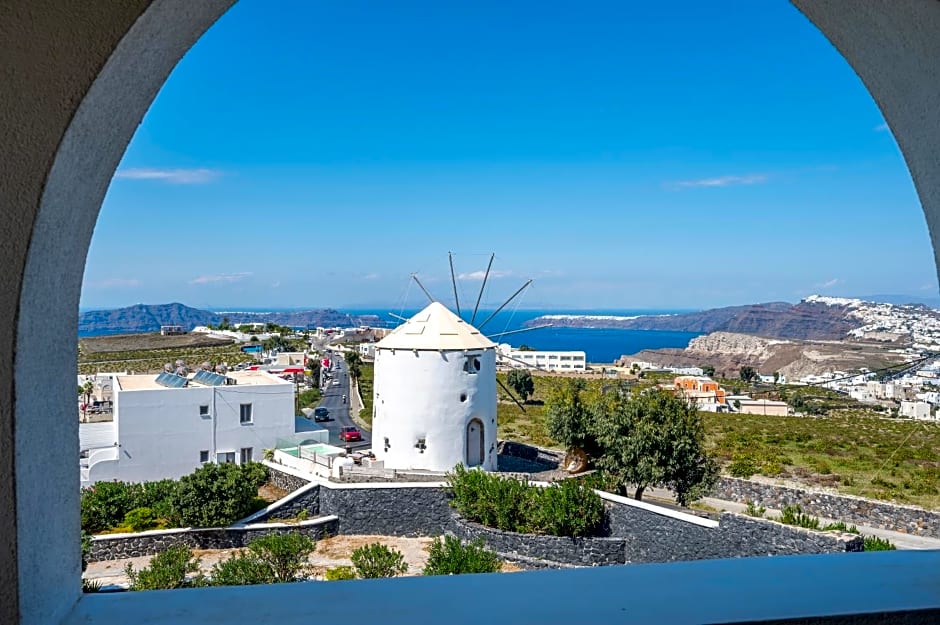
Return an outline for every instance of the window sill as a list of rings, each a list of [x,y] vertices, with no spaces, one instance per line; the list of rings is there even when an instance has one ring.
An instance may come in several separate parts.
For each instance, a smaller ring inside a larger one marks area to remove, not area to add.
[[[153,625],[176,623],[228,624],[236,613],[240,622],[275,623],[279,625],[308,625],[312,622],[379,622],[390,625],[430,622],[476,625],[497,613],[504,622],[532,622],[703,623],[738,623],[770,620],[811,619],[800,623],[819,622],[842,615],[873,616],[863,622],[920,623],[938,622],[940,615],[940,551],[900,551],[873,553],[736,559],[505,574],[404,578],[350,582],[310,583],[84,595],[63,625],[147,623]],[[556,601],[539,601],[537,597],[557,597]]]

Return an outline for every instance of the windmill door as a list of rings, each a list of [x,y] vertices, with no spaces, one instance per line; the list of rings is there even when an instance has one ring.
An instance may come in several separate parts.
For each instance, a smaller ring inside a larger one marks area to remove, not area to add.
[[[479,466],[483,464],[484,452],[484,438],[483,423],[478,419],[472,419],[467,426],[466,449],[466,465],[469,467]]]

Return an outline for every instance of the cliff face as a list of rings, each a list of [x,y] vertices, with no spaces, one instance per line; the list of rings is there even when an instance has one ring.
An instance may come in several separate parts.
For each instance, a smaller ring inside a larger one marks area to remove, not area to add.
[[[709,365],[715,367],[717,374],[723,377],[737,377],[742,366],[750,366],[765,374],[778,372],[793,381],[807,375],[817,375],[836,370],[848,371],[864,367],[874,369],[902,361],[904,356],[889,351],[891,346],[850,343],[817,343],[805,341],[769,339],[736,333],[718,332],[693,339],[686,349],[670,349],[644,350],[634,355],[622,357],[621,364],[628,365],[632,361],[647,361],[663,366],[700,366]]]
[[[270,323],[302,327],[310,324],[327,327],[351,327],[361,325],[379,325],[382,321],[375,315],[353,315],[330,309],[299,311],[253,313],[240,312],[220,313],[189,307],[179,303],[159,305],[138,305],[117,309],[84,312],[79,317],[79,335],[100,334],[158,332],[161,325],[179,325],[188,330],[200,325],[217,324],[225,317],[234,325],[241,323]]]
[[[530,326],[550,323],[556,326],[697,332],[701,333],[730,332],[755,335],[773,338],[811,340],[840,340],[859,324],[849,319],[849,308],[812,302],[801,302],[794,305],[784,302],[773,302],[760,304],[720,308],[705,311],[672,315],[659,315],[634,317],[588,316],[542,316],[526,323]]]

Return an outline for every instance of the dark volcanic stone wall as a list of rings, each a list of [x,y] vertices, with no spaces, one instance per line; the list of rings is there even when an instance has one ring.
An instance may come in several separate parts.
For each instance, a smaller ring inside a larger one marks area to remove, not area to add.
[[[438,487],[379,487],[363,485],[359,487],[322,487],[320,491],[320,515],[335,515],[340,518],[339,532],[343,534],[375,534],[395,536],[437,536],[451,530],[451,510],[448,503],[449,495],[445,489]]]

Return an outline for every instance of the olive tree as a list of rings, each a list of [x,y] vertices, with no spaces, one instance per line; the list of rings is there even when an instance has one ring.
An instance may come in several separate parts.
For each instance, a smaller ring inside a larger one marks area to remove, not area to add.
[[[534,393],[534,383],[532,375],[529,371],[522,369],[514,369],[507,374],[507,383],[510,388],[515,391],[523,403]]]

